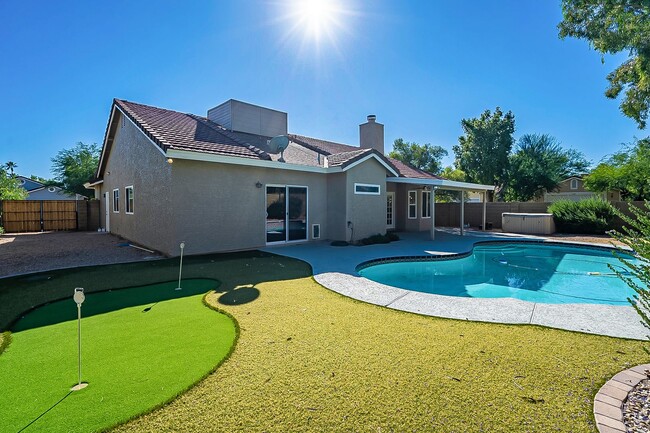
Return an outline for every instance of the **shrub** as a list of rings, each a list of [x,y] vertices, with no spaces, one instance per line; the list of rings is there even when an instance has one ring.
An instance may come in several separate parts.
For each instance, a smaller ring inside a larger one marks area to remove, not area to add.
[[[396,241],[397,241],[400,239],[398,235],[396,233],[392,232],[388,232],[387,231],[386,236],[391,242]]]
[[[1,226],[0,227],[0,235],[4,234],[5,232],[4,228]]]
[[[603,234],[608,230],[615,216],[614,209],[608,202],[594,198],[577,202],[564,200],[553,203],[548,209],[553,215],[557,231],[563,233],[588,234]]]
[[[617,209],[614,213],[624,221],[623,233],[612,231],[609,234],[635,251],[640,264],[633,264],[626,260],[626,251],[619,248],[618,258],[631,270],[629,275],[621,273],[617,268],[610,266],[612,270],[636,292],[634,299],[628,299],[641,317],[645,326],[650,330],[650,202],[646,200],[644,209],[630,205],[630,210],[635,217],[631,218]]]
[[[393,233],[388,233],[384,234],[376,234],[360,240],[358,244],[362,245],[385,244],[394,241],[399,240],[399,236]]]

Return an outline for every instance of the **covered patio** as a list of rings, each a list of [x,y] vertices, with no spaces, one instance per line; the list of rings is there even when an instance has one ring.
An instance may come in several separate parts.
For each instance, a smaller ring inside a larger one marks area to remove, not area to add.
[[[460,192],[459,204],[460,208],[459,228],[461,236],[465,234],[465,208],[466,194],[470,192],[476,192],[480,194],[483,209],[481,230],[486,230],[486,213],[487,191],[494,191],[494,186],[455,181],[427,176],[426,178],[404,177],[390,177],[386,178],[387,186],[387,228],[403,232],[416,232],[429,231],[431,240],[435,239],[436,192],[441,190],[454,191]]]

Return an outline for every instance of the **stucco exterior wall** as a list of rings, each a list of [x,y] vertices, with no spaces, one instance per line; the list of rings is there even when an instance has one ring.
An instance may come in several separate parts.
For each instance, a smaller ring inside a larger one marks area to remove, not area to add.
[[[346,198],[347,194],[347,173],[336,173],[334,174],[329,174],[327,178],[328,186],[327,205],[328,238],[331,240],[346,241],[350,241],[350,231],[347,227],[347,202]]]
[[[354,241],[379,233],[386,233],[386,170],[380,163],[373,159],[370,159],[346,171],[347,207],[347,220],[352,222],[354,230]],[[380,186],[380,195],[369,195],[355,194],[354,183],[377,184]]]
[[[123,124],[120,117],[111,151],[108,157],[104,174],[104,181],[101,185],[101,211],[103,228],[106,227],[105,214],[106,193],[109,197],[109,220],[110,232],[121,236],[133,242],[167,254],[173,254],[173,243],[176,239],[175,228],[171,219],[171,174],[172,168],[161,151],[134,125],[127,119]],[[125,187],[133,185],[134,193],[134,214],[126,214],[126,196]],[[112,211],[112,195],[114,189],[119,189],[119,213]]]
[[[311,228],[313,224],[321,224],[321,239],[328,239],[327,202],[327,177],[323,174],[206,162],[183,160],[176,160],[173,165],[172,174],[172,190],[171,194],[173,211],[171,218],[175,223],[176,245],[182,241],[186,243],[185,253],[192,254],[260,248],[266,245],[266,185],[283,185],[306,186],[308,190],[308,239],[311,240]],[[256,187],[257,181],[264,185],[260,188]]]

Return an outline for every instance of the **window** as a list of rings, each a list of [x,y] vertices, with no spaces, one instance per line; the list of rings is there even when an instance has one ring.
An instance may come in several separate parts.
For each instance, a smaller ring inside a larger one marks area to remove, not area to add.
[[[431,218],[431,192],[429,191],[422,191],[421,217],[424,218]]]
[[[408,191],[408,219],[416,219],[417,217],[417,191]]]
[[[570,188],[571,189],[573,190],[578,189],[578,180],[576,179],[571,179]]]
[[[125,205],[126,203],[125,212],[127,214],[133,214],[134,212],[134,195],[133,186],[127,186],[125,189]]]
[[[355,194],[372,195],[380,195],[380,185],[366,184],[356,183],[354,184],[355,190]]]
[[[119,189],[114,189],[113,192],[113,212],[115,213],[119,213]]]

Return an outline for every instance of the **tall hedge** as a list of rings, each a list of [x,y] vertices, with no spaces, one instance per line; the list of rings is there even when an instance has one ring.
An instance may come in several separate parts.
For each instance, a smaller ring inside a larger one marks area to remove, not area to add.
[[[614,210],[610,203],[600,199],[594,198],[576,202],[564,200],[553,203],[548,209],[553,215],[557,231],[561,233],[586,234],[603,234],[610,229],[615,216]]]

